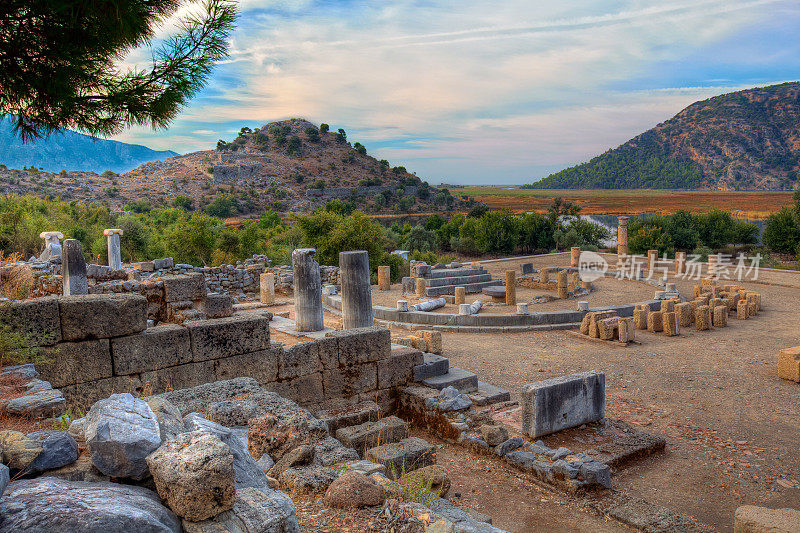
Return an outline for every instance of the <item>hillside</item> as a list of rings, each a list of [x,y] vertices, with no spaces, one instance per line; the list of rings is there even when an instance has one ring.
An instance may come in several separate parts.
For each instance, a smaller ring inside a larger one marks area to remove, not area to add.
[[[0,116],[0,163],[10,168],[20,168],[32,166],[39,167],[48,172],[73,171],[77,170],[101,173],[107,170],[119,173],[130,170],[146,162],[165,159],[178,154],[172,151],[156,151],[144,146],[95,138],[69,130],[38,139],[33,139],[23,143],[13,128],[13,121],[9,118]]]
[[[535,188],[597,188],[601,189],[666,188],[719,190],[790,190],[796,186],[800,164],[800,81],[734,92],[694,103],[673,117],[616,148],[594,158],[588,162],[558,172],[528,186]]]
[[[155,205],[171,204],[178,196],[191,198],[194,208],[206,209],[220,216],[233,216],[259,213],[268,208],[283,212],[308,212],[334,199],[347,203],[348,207],[376,213],[409,213],[451,209],[463,203],[444,189],[434,188],[401,166],[393,166],[368,155],[361,143],[348,141],[345,133],[320,131],[318,127],[301,118],[269,123],[255,130],[244,128],[232,142],[220,141],[216,149],[194,152],[144,164],[120,175],[79,172],[52,174],[0,169],[0,192],[30,193],[97,202],[119,209],[132,202],[146,200]]]

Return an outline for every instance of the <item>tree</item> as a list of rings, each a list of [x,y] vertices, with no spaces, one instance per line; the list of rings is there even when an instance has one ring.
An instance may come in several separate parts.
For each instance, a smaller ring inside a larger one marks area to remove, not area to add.
[[[339,127],[338,132],[336,138],[337,142],[342,143],[346,143],[347,139],[346,133],[344,129]]]
[[[205,210],[209,215],[224,218],[232,216],[237,207],[235,200],[229,197],[224,196],[216,197],[213,202],[206,206]]]
[[[328,132],[330,128],[328,124],[326,123],[321,123],[319,129],[321,133],[326,133]]]
[[[118,65],[140,45],[150,45],[160,24],[180,7],[182,0],[124,0],[100,2],[92,0],[75,0],[68,2],[53,2],[22,0],[5,0],[0,6],[0,114],[13,115],[16,129],[24,140],[67,128],[79,129],[93,135],[112,135],[129,125],[148,125],[154,128],[165,128],[194,94],[204,86],[215,64],[227,55],[228,39],[236,17],[235,4],[229,0],[206,0],[204,15],[188,15],[181,20],[181,31],[165,40],[164,44],[152,52],[152,64],[147,68],[136,67],[124,70]]]
[[[288,154],[294,154],[298,152],[302,144],[302,143],[299,137],[294,134],[290,139],[286,150]]]
[[[800,239],[800,227],[797,222],[792,213],[793,212],[784,206],[779,212],[771,214],[766,225],[763,236],[763,240],[764,244],[773,250],[778,252],[789,253],[794,253],[797,249]]]
[[[548,209],[548,215],[551,220],[555,222],[562,216],[577,216],[581,210],[581,206],[570,200],[565,200],[560,197],[555,197]]]
[[[319,140],[319,131],[316,127],[312,126],[308,126],[305,130],[307,137],[310,142],[318,142]]]
[[[356,142],[353,146],[355,150],[359,153],[365,156],[367,152],[366,147],[359,142]]]

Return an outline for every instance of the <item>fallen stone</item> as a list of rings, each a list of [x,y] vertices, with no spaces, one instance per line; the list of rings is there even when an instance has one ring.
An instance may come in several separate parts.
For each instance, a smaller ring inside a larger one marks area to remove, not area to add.
[[[212,403],[206,409],[208,419],[228,427],[237,426],[246,426],[249,420],[265,414],[264,410],[251,400],[245,399],[235,399]]]
[[[467,395],[460,392],[459,390],[452,386],[445,387],[440,393],[437,405],[441,411],[454,411],[467,409],[472,406],[472,401]]]
[[[199,521],[214,517],[222,512],[232,508],[236,497],[235,476],[233,466],[233,457],[228,446],[213,434],[199,430],[179,435],[161,446],[147,457],[147,462],[159,495],[176,515],[188,520]]]
[[[611,473],[608,465],[595,461],[581,463],[579,471],[580,475],[585,481],[591,484],[595,484],[600,485],[606,488],[611,488]]]
[[[362,473],[369,476],[375,473],[384,474],[386,469],[383,465],[365,460],[347,462],[343,466],[347,469]]]
[[[406,422],[395,416],[390,416],[374,422],[367,422],[358,425],[338,429],[335,437],[345,445],[356,450],[360,453],[364,453],[368,449],[383,444],[401,441],[408,436],[408,426]]]
[[[355,461],[359,459],[359,454],[355,449],[345,446],[338,440],[332,437],[324,439],[314,446],[314,463],[323,466],[331,466],[350,461]]]
[[[57,417],[62,415],[65,411],[66,405],[66,401],[63,394],[60,390],[52,389],[39,391],[15,398],[10,399],[5,406],[5,410],[10,414],[21,416],[26,415],[33,418],[50,417]]]
[[[17,365],[4,367],[0,373],[0,378],[15,378],[23,380],[31,380],[39,376],[38,372],[35,368],[33,364],[25,364],[21,365]]]
[[[16,481],[9,484],[0,502],[1,531],[39,531],[97,533],[122,532],[181,532],[180,522],[170,510],[163,506],[155,493],[142,487],[106,482],[75,482],[49,477],[41,477],[36,479]]]
[[[85,442],[85,416],[71,421],[67,431],[77,442]]]
[[[522,389],[522,413],[523,431],[531,437],[536,438],[564,429],[599,420],[605,416],[605,377],[603,373],[586,372],[549,379],[525,385]]]
[[[183,521],[183,530],[187,533],[221,533],[225,532],[246,533],[300,533],[292,501],[286,494],[276,490],[269,489],[265,491],[250,487],[237,489],[236,500],[232,509],[224,512],[211,519],[197,522]]]
[[[314,444],[329,436],[326,423],[310,416],[306,419],[284,418],[274,413],[270,413],[258,418],[252,419],[248,422],[248,449],[251,455],[259,457],[266,452],[277,461],[287,452],[303,444]]]
[[[508,432],[505,427],[497,425],[484,425],[479,428],[479,432],[483,438],[484,441],[490,446],[497,446],[508,439]]]
[[[560,447],[553,451],[551,457],[555,460],[563,459],[572,453],[570,449],[565,447]]]
[[[327,424],[330,432],[335,434],[339,428],[353,426],[380,419],[380,410],[376,402],[372,401],[365,401],[353,405],[323,409],[317,412],[316,416]]]
[[[57,469],[47,471],[47,476],[54,477],[69,481],[85,481],[89,482],[110,481],[110,477],[103,474],[96,468],[92,462],[90,457],[86,455],[81,455],[75,462]]]
[[[328,506],[336,508],[359,508],[369,506],[382,505],[386,499],[386,492],[384,487],[368,476],[358,472],[350,471],[337,478],[328,488],[325,494],[324,501]]]
[[[180,434],[187,431],[179,410],[174,405],[164,398],[158,397],[153,397],[146,402],[155,415],[159,428],[160,437],[162,442],[166,442],[171,439]]]
[[[410,437],[397,443],[390,443],[367,450],[364,458],[370,461],[384,465],[388,476],[395,479],[407,472],[436,463],[436,447],[419,437]]]
[[[267,473],[268,477],[278,478],[283,471],[293,467],[306,465],[314,461],[315,447],[310,445],[300,445],[282,456]]]
[[[26,435],[41,446],[43,451],[28,466],[27,470],[33,472],[42,472],[63,467],[73,463],[77,460],[79,455],[78,446],[76,442],[71,435],[65,431],[38,431]]]
[[[86,440],[93,462],[101,472],[113,477],[133,478],[139,480],[143,479],[148,473],[146,457],[161,445],[160,429],[154,413],[145,401],[135,398],[128,393],[112,395],[108,398],[95,403],[86,416],[85,427]]]
[[[554,475],[558,478],[567,479],[573,479],[577,478],[579,471],[579,466],[570,463],[562,459],[554,461],[551,467]]]
[[[279,485],[290,493],[305,494],[314,494],[325,492],[330,485],[338,477],[338,473],[331,468],[318,465],[309,465],[305,466],[294,467],[283,471],[278,478]]]
[[[523,439],[518,436],[508,439],[495,447],[494,453],[501,457],[505,455],[510,452],[514,451],[522,447],[523,443]]]
[[[440,465],[433,464],[412,471],[405,474],[402,478],[401,483],[410,483],[412,487],[423,487],[439,497],[445,497],[448,493],[451,487],[451,482],[445,468]]]
[[[32,463],[43,450],[40,444],[35,440],[18,431],[8,430],[0,430],[0,451],[2,451],[2,463],[6,464],[10,469],[17,470],[24,470]]]

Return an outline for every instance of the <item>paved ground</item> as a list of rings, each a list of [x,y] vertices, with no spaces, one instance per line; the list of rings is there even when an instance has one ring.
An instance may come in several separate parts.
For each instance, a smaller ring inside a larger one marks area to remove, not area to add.
[[[740,285],[763,294],[763,309],[756,318],[745,321],[730,320],[727,328],[706,332],[684,330],[682,337],[668,338],[658,334],[640,333],[641,346],[620,347],[578,340],[562,332],[533,332],[513,334],[444,334],[445,353],[453,365],[478,373],[482,379],[516,392],[526,383],[559,375],[590,370],[605,371],[607,382],[607,414],[667,438],[667,451],[629,468],[613,479],[617,487],[651,501],[677,510],[723,530],[732,530],[733,512],[738,505],[753,504],[771,507],[800,507],[800,385],[778,379],[776,367],[778,349],[800,344],[800,274],[761,272],[761,279],[794,287],[746,283]],[[563,264],[567,256],[550,256],[533,261],[550,265]],[[691,295],[692,282],[677,280],[680,292]],[[491,264],[503,269],[513,265],[514,261]]]

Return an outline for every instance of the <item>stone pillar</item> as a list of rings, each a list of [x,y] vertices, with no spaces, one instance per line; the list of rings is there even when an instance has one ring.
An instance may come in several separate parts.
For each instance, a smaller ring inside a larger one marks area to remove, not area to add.
[[[416,278],[416,285],[415,289],[417,298],[421,298],[425,296],[425,290],[427,286],[427,282],[425,278]]]
[[[378,290],[382,291],[386,291],[390,290],[391,280],[391,271],[390,266],[378,266]]]
[[[658,259],[658,250],[648,250],[648,264],[649,272],[652,274],[655,270]]]
[[[718,255],[714,254],[710,254],[708,257],[707,269],[707,273],[711,278],[716,277],[718,260]]]
[[[108,266],[113,269],[117,270],[122,268],[120,241],[120,237],[123,233],[123,229],[105,229],[103,234],[107,237],[108,255]]]
[[[628,252],[628,233],[627,228],[629,217],[623,217],[618,217],[618,256],[622,257],[627,256]]]
[[[675,259],[675,269],[676,275],[684,274],[686,270],[686,252],[676,252]]]
[[[263,304],[271,304],[274,302],[275,292],[275,277],[274,273],[269,272],[260,274],[260,302]]]
[[[319,265],[314,258],[316,249],[295,249],[292,254],[292,258],[295,310],[295,329],[303,333],[324,330],[321,277]]]
[[[347,251],[339,253],[343,329],[348,329],[373,326],[373,321],[368,251]]]
[[[456,286],[454,290],[454,304],[459,305],[465,303],[465,287]]]
[[[571,267],[579,267],[579,261],[581,250],[579,246],[576,247],[571,247],[570,251],[571,257],[570,255]]]
[[[505,272],[506,282],[506,305],[516,305],[516,270],[508,270]]]
[[[68,239],[64,241],[62,256],[62,270],[63,292],[64,296],[88,294],[88,284],[86,270],[86,263],[84,258],[80,241],[73,239]]]

